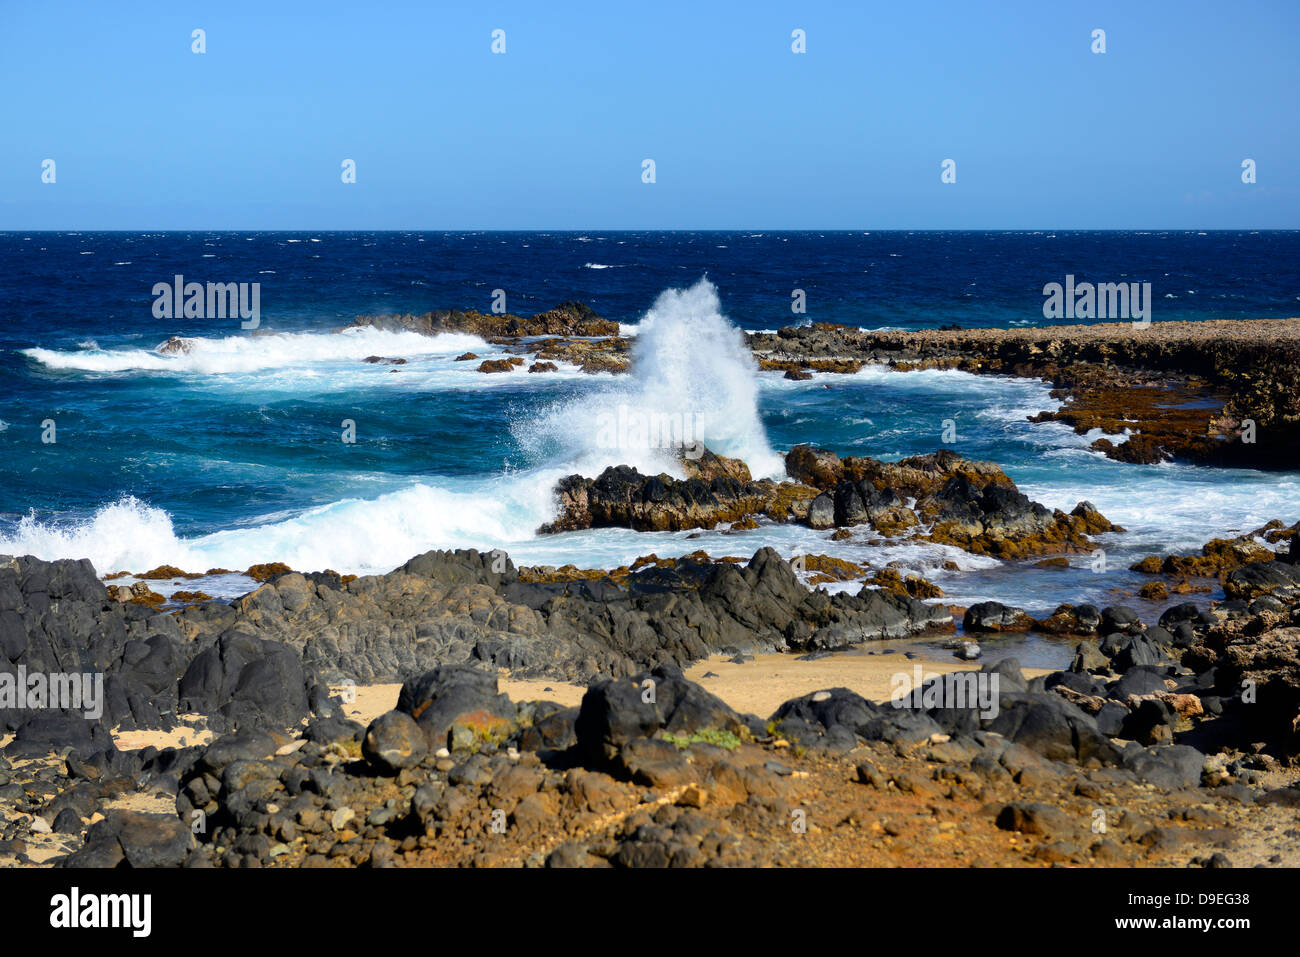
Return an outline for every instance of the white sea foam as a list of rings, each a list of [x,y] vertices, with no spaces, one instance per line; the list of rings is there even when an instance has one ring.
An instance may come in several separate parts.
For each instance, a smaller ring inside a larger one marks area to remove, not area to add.
[[[1275,518],[1290,524],[1300,519],[1300,478],[1295,475],[1221,469],[1174,463],[1157,466],[1141,466],[1116,462],[1089,450],[1077,467],[1058,471],[1050,482],[1024,482],[1019,485],[1026,495],[1051,507],[1067,509],[1082,500],[1089,500],[1110,519],[1130,530],[1116,542],[1126,548],[1147,553],[1163,550],[1196,550],[1212,536],[1248,532]]]
[[[411,332],[388,332],[365,327],[336,333],[284,333],[255,336],[233,336],[219,339],[205,338],[188,339],[189,351],[168,355],[153,349],[111,349],[86,348],[75,352],[37,348],[22,349],[22,353],[51,369],[99,373],[141,372],[210,375],[244,374],[324,362],[355,361],[374,355],[401,357],[446,355],[488,347],[482,339],[468,334],[452,333],[430,337]]]

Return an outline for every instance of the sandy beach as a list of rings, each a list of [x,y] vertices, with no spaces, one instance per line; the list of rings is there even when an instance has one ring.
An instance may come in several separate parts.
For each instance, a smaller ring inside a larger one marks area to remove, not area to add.
[[[877,703],[889,699],[896,675],[904,675],[905,688],[911,689],[915,665],[922,668],[923,680],[935,675],[978,668],[976,663],[910,660],[900,655],[857,650],[808,661],[786,654],[760,654],[741,664],[718,654],[702,660],[684,671],[685,677],[702,685],[738,712],[769,716],[785,701],[820,690],[843,686]],[[580,704],[586,687],[551,680],[499,678],[499,690],[515,701],[550,700],[569,708]],[[355,687],[353,700],[343,708],[348,717],[365,724],[395,707],[401,684],[391,683]],[[1028,678],[1048,673],[1046,669],[1022,669]],[[156,744],[158,739],[142,734],[130,740],[145,740]]]

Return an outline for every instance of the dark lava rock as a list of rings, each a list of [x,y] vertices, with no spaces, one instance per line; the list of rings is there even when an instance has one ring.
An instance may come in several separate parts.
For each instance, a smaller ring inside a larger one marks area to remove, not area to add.
[[[1172,606],[1164,611],[1160,617],[1159,626],[1173,633],[1180,625],[1189,624],[1198,633],[1207,630],[1215,624],[1213,616],[1193,603],[1187,602]]]
[[[812,529],[828,529],[836,526],[836,516],[835,501],[829,493],[821,493],[811,502],[807,523]]]
[[[111,734],[102,721],[91,721],[79,712],[58,710],[40,711],[28,710],[29,718],[16,729],[14,739],[3,751],[8,758],[33,758],[72,749],[84,755],[115,749]]]
[[[103,674],[102,714],[89,719],[128,730],[171,727],[176,705],[176,682],[188,662],[183,653],[183,636],[175,619],[143,604],[112,602],[89,560],[45,562],[31,557],[11,558],[0,555],[0,672],[14,674],[20,661],[29,673],[76,673],[87,679]],[[20,728],[45,709],[0,709],[0,734]]]
[[[300,654],[289,645],[263,640],[237,630],[225,632],[214,644],[196,656],[181,679],[179,693],[181,710],[201,713],[208,716],[211,726],[217,731],[245,727],[290,727],[309,715],[308,695],[310,688]]]
[[[998,687],[1000,692],[1010,690],[1023,691],[1027,690],[1027,685],[1019,658],[1009,657],[993,661],[986,662],[981,669],[981,673],[988,674],[996,674],[998,678]]]
[[[1120,756],[1118,750],[1100,730],[1092,717],[1054,693],[1014,692],[1000,696],[998,715],[983,724],[985,728],[1052,760],[1083,763],[1094,757],[1104,765],[1117,765]]]
[[[566,750],[577,743],[576,722],[581,709],[574,707],[555,711],[536,721],[519,734],[519,747],[524,750],[541,752]]]
[[[780,733],[805,747],[822,747],[832,751],[844,750],[848,741],[844,732],[858,735],[867,740],[916,742],[942,730],[941,726],[928,714],[918,708],[875,704],[848,689],[835,688],[815,692],[784,702],[771,717]]]
[[[990,601],[975,604],[968,608],[963,619],[963,629],[968,632],[979,633],[992,633],[1027,630],[1034,626],[1034,621],[1023,609],[1006,606],[997,602]]]
[[[1036,835],[1049,839],[1058,839],[1080,836],[1081,824],[1059,809],[1048,804],[1032,802],[1013,802],[1004,806],[997,815],[996,824],[1000,829]]]
[[[1300,565],[1277,560],[1247,564],[1230,572],[1224,583],[1224,591],[1229,599],[1239,600],[1257,598],[1266,594],[1289,601],[1300,596]]]
[[[380,773],[395,774],[401,770],[419,763],[428,752],[428,741],[424,731],[413,717],[403,711],[393,710],[378,716],[366,730],[362,743],[362,754]]]
[[[1137,666],[1129,669],[1121,678],[1110,685],[1107,690],[1107,695],[1114,700],[1122,701],[1130,695],[1144,695],[1167,690],[1163,670],[1148,666]]]
[[[1144,626],[1137,611],[1127,606],[1112,606],[1103,610],[1100,626],[1100,631],[1104,634],[1109,634],[1117,632],[1124,634],[1136,634],[1142,631]]]
[[[1200,785],[1204,756],[1194,748],[1183,745],[1166,745],[1147,748],[1131,748],[1123,753],[1123,766],[1132,771],[1143,781],[1170,790],[1193,787]]]
[[[513,722],[516,711],[508,696],[498,692],[498,682],[495,674],[464,665],[444,665],[404,683],[399,694],[396,710],[412,716],[424,730],[432,749],[446,745],[452,726],[462,719],[472,719],[485,731],[502,730]]]
[[[361,742],[366,729],[363,725],[342,715],[335,715],[327,718],[313,718],[304,730],[302,737],[309,741],[324,745],[334,743]]]
[[[1171,705],[1166,702],[1155,699],[1148,699],[1139,702],[1137,707],[1122,721],[1120,737],[1144,744],[1153,744],[1162,740],[1167,741],[1172,738],[1172,731],[1177,721],[1177,714]]]
[[[236,761],[262,759],[274,754],[277,749],[276,740],[268,733],[256,730],[251,730],[224,735],[214,740],[203,749],[196,763],[197,770],[219,773],[229,764]]]
[[[1045,690],[1050,690],[1058,686],[1063,686],[1080,694],[1099,697],[1104,697],[1106,693],[1106,686],[1088,671],[1072,671],[1057,672],[1047,675],[1044,684]]]
[[[64,807],[54,818],[51,826],[54,833],[67,834],[79,834],[83,826],[81,816],[71,807]]]
[[[1114,632],[1107,635],[1099,645],[1099,651],[1110,659],[1111,668],[1119,674],[1135,667],[1153,667],[1168,664],[1170,660],[1161,646],[1153,637],[1146,634],[1129,635],[1119,632]],[[1161,633],[1168,633],[1161,629]]]
[[[844,688],[834,688],[808,694],[785,702],[774,712],[771,720],[779,724],[791,718],[818,725],[825,730],[839,725],[854,730],[866,726],[875,719],[879,710],[876,705],[851,690]]]
[[[193,844],[193,836],[188,826],[177,818],[119,810],[108,811],[105,819],[91,826],[82,848],[65,858],[62,863],[64,867],[167,867],[180,865]]]
[[[687,734],[708,729],[716,729],[739,733],[744,726],[740,717],[726,704],[699,685],[685,679],[679,669],[666,665],[627,679],[610,679],[594,683],[584,695],[575,724],[578,745],[589,760],[597,764],[612,761],[622,747],[631,741],[665,731],[675,734]]]

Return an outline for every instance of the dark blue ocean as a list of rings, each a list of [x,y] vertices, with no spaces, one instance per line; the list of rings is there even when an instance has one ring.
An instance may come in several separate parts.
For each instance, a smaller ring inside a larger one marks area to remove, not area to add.
[[[1152,283],[1153,321],[1300,315],[1299,232],[1057,232],[163,233],[0,233],[0,552],[91,558],[102,573],[172,564],[196,571],[278,560],[304,570],[384,571],[432,547],[504,547],[519,561],[598,566],[703,547],[714,554],[750,554],[758,547],[837,553],[879,566],[896,560],[938,581],[959,603],[991,596],[1041,609],[1062,600],[1105,599],[1131,588],[1130,557],[1300,515],[1297,475],[1115,463],[1088,450],[1089,438],[1025,417],[1055,404],[1043,383],[942,372],[896,373],[878,369],[796,383],[756,370],[735,333],[807,321],[904,328],[1042,325],[1043,285],[1064,280]],[[778,474],[780,452],[801,441],[888,459],[935,449],[944,418],[957,421],[959,453],[997,461],[1032,497],[1061,508],[1087,498],[1131,531],[1107,544],[1110,571],[1029,572],[932,546],[837,544],[807,529],[770,526],[742,534],[644,535],[611,530],[538,538],[556,477],[625,460],[653,468],[657,460],[596,440],[600,415],[621,405],[695,414],[710,448],[745,458],[757,474]],[[489,310],[494,289],[505,290],[508,311],[527,315],[576,298],[635,335],[636,370],[629,376],[482,374],[453,358],[468,349],[489,358],[500,350],[465,335],[431,339],[387,333],[331,334],[358,315],[453,307]],[[239,319],[156,319],[153,286],[179,274],[187,281],[260,283],[261,336],[240,328]],[[197,340],[188,355],[160,356],[155,348],[173,334]],[[367,365],[369,354],[406,358],[403,366]],[[790,311],[795,288],[806,292],[807,314]],[[344,419],[355,423],[356,443],[341,441]],[[937,567],[949,557],[964,568],[957,574]]]

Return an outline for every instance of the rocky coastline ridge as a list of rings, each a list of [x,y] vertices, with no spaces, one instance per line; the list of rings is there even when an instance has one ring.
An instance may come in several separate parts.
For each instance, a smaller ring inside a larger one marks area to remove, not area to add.
[[[938,368],[1039,378],[1054,385],[1053,397],[1065,400],[1061,410],[1040,412],[1035,421],[1061,421],[1082,434],[1094,429],[1126,439],[1098,438],[1092,446],[1117,460],[1144,463],[1176,459],[1205,464],[1265,468],[1295,468],[1300,447],[1300,399],[1293,385],[1300,377],[1300,319],[1157,322],[1143,329],[1126,322],[1016,329],[949,329],[910,331],[865,331],[847,326],[816,324],[747,336],[762,368],[785,371],[798,378],[813,372],[854,371],[865,363],[886,364],[901,371]]]

